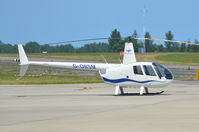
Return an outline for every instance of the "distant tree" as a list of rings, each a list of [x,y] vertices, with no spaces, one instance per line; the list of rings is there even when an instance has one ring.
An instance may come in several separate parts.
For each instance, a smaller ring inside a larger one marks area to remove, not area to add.
[[[180,52],[183,52],[187,51],[187,47],[186,46],[184,43],[182,43],[180,48]]]
[[[180,43],[173,43],[173,51],[176,52],[180,52],[181,48],[181,47]]]
[[[192,48],[191,45],[188,45],[187,47],[187,51],[190,52],[192,52]]]
[[[40,45],[41,49],[41,51],[45,51],[49,52],[50,46],[47,44],[43,45]]]
[[[165,42],[165,46],[167,51],[170,52],[172,51],[172,44],[174,43],[170,42]],[[173,40],[174,36],[173,38],[173,35],[171,31],[169,31],[165,34],[166,36],[166,40]]]
[[[77,49],[77,52],[108,52],[109,50],[109,45],[106,43],[89,43],[91,44],[87,44]]]
[[[188,44],[187,49],[188,52],[199,52],[199,46],[197,45]],[[194,43],[199,43],[197,39],[196,38]],[[189,41],[188,41],[189,43],[191,42]]]
[[[121,36],[119,30],[118,32],[116,28],[115,30],[112,31],[110,37],[109,41],[110,51],[112,52],[116,52],[121,48],[119,48],[121,44]]]
[[[136,30],[135,29],[131,37],[133,39],[128,39],[122,40],[120,33],[117,29],[116,29],[111,32],[110,36],[109,43],[92,43],[86,44],[83,46],[79,48],[74,48],[71,44],[63,45],[52,46],[48,45],[40,45],[36,42],[30,42],[26,43],[24,47],[26,52],[29,53],[41,53],[41,51],[54,52],[110,52],[108,51],[115,52],[122,51],[124,48],[124,43],[130,40],[133,44],[136,53],[137,52],[139,47],[140,49],[143,45],[143,41],[139,41],[133,38],[138,38],[138,34]],[[146,51],[149,52],[163,52],[167,51],[172,52],[177,51],[184,52],[188,51],[189,52],[199,52],[199,46],[193,45],[180,44],[182,45],[180,46],[179,44],[171,42],[165,42],[165,46],[160,44],[155,44],[150,40],[145,40],[146,47]],[[4,42],[0,41],[0,53],[16,53],[17,51],[17,45],[9,44],[5,44]],[[174,36],[171,31],[165,32],[166,40],[173,40]],[[146,38],[151,38],[150,32],[146,32],[145,35]],[[195,43],[199,43],[197,39],[195,39]]]
[[[0,39],[0,44],[5,44],[1,41]]]
[[[153,45],[153,41],[151,40],[145,40],[145,44],[146,52],[153,52],[154,46]],[[146,32],[145,34],[145,38],[151,38],[151,36],[149,32]]]
[[[71,44],[68,44],[64,45],[59,45],[55,48],[57,48],[57,51],[62,52],[66,52],[64,53],[70,52],[74,52],[74,48]]]
[[[99,45],[98,52],[108,52],[109,50],[109,45],[106,43],[100,43],[99,42],[98,47]]]
[[[0,53],[16,53],[17,51],[17,46],[16,45],[8,44],[0,43]]]
[[[31,41],[31,42],[26,43],[25,45],[25,49],[27,53],[40,53],[41,52],[41,48],[40,45],[36,42]]]
[[[13,45],[12,46],[12,52],[10,53],[18,53],[18,48],[17,44]]]
[[[120,39],[119,44],[116,50],[118,52],[119,52],[124,50],[124,46],[126,41],[125,40],[121,40]]]
[[[199,52],[199,46],[197,45],[192,45],[192,52]],[[198,40],[196,38],[194,43],[199,44]]]
[[[161,44],[162,45],[157,45],[157,52],[164,52],[165,50],[163,45]]]
[[[0,40],[0,53],[3,53],[3,47],[4,43]]]

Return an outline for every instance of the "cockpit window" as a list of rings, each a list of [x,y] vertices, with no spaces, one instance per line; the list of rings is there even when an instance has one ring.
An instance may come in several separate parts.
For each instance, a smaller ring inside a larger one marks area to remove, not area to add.
[[[160,64],[155,62],[152,63],[159,77],[160,78],[165,77],[167,79],[173,79],[173,77],[171,71],[170,72],[167,68]]]
[[[146,75],[152,76],[156,76],[156,75],[153,68],[151,67],[153,66],[148,65],[144,65],[143,67]]]
[[[141,67],[142,66],[133,66],[134,74],[144,75],[143,74]]]

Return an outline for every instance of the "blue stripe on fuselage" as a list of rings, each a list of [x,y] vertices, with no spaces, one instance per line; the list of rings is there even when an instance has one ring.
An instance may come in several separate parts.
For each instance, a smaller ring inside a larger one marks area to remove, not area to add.
[[[156,81],[157,80],[153,80],[139,81],[133,80],[125,78],[117,79],[110,79],[103,77],[103,80],[107,82],[116,83],[129,82],[142,83],[147,83]]]

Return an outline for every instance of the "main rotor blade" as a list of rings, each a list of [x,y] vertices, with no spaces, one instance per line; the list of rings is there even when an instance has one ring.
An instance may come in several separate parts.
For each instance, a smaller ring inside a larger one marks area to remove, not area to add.
[[[199,43],[183,42],[181,41],[169,40],[163,39],[149,38],[135,38],[133,39],[142,40],[155,40],[168,42],[177,43],[186,44],[195,45],[199,45]]]
[[[122,40],[120,39],[124,40],[126,39],[127,40],[133,39],[140,40],[154,40],[168,42],[176,43],[185,44],[195,45],[199,45],[199,43],[184,42],[180,41],[170,40],[163,39],[149,38],[136,38],[129,36],[130,37],[115,38],[107,38],[109,37],[103,38],[96,38],[86,39],[74,40],[66,41],[58,42],[46,43],[47,45],[51,45],[66,44],[78,42],[92,41],[99,40],[108,40],[115,39]]]
[[[87,39],[73,40],[67,41],[57,42],[47,43],[45,44],[51,45],[64,44],[70,43],[81,42],[88,41],[101,40],[106,40],[110,38],[90,38],[92,39]]]

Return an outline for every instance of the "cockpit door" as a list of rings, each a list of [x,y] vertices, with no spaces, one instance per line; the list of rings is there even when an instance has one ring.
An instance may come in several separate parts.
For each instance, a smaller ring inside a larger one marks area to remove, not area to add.
[[[133,68],[133,78],[132,79],[137,81],[141,81],[145,80],[145,78],[143,70],[141,65],[134,65]]]
[[[152,82],[152,80],[157,80],[158,79],[157,74],[156,74],[153,66],[151,65],[143,65],[143,69],[145,74],[145,79]]]

